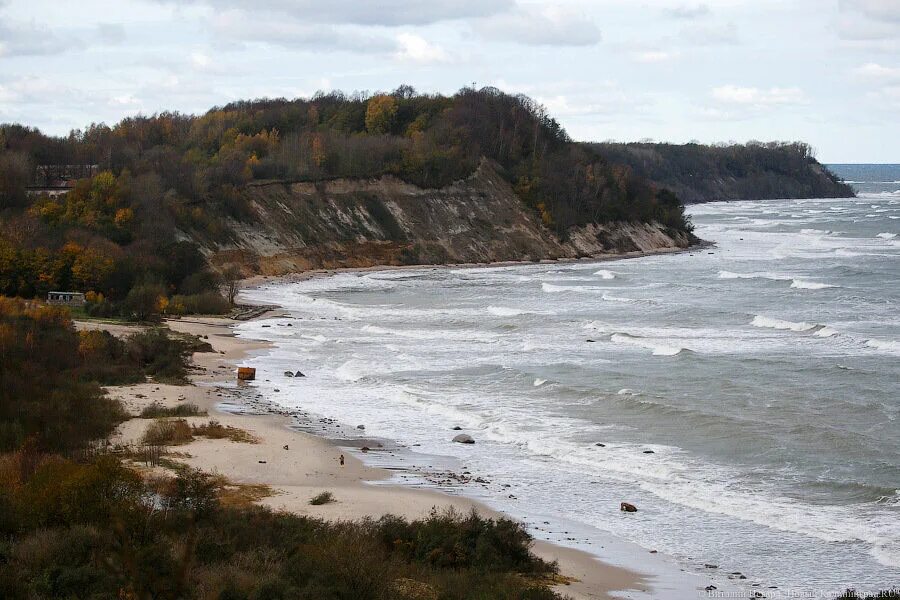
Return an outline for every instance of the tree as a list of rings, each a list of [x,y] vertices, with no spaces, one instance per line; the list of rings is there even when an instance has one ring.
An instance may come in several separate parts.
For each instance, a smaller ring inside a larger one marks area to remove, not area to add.
[[[166,293],[165,289],[161,284],[155,283],[141,283],[133,287],[129,292],[126,298],[125,303],[126,307],[137,320],[142,321],[150,320],[154,316],[158,315],[160,308],[160,298],[166,298]]]
[[[29,181],[30,169],[30,164],[26,155],[18,153],[6,152],[0,154],[0,209],[23,206],[26,200],[25,188]]]
[[[235,299],[240,289],[241,271],[236,265],[230,264],[225,267],[222,274],[225,287],[225,294],[230,306],[235,306]]]
[[[395,121],[398,110],[397,100],[392,96],[384,95],[377,95],[370,99],[367,105],[365,120],[366,129],[369,133],[378,135],[390,133]]]

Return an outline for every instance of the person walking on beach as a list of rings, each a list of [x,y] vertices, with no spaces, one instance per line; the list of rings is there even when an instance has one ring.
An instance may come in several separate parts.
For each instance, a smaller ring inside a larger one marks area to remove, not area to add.
[[[340,463],[341,466],[343,467],[345,463],[345,459],[343,454],[341,454],[339,459]]]

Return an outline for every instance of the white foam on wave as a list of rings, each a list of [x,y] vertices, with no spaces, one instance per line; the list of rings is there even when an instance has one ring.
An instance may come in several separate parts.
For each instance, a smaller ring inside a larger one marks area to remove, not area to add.
[[[609,270],[602,269],[594,273],[594,275],[598,276],[605,280],[610,280],[615,278],[615,273]]]
[[[528,313],[528,311],[512,308],[500,306],[488,306],[487,311],[491,314],[495,316],[502,317],[507,317],[523,315]]]
[[[817,282],[808,281],[799,279],[793,279],[790,287],[795,289],[818,290],[836,287],[834,285]]]
[[[815,331],[814,334],[815,336],[825,338],[831,337],[839,334],[840,332],[836,330],[826,326]]]
[[[601,298],[606,301],[625,303],[633,303],[640,302],[639,300],[626,297],[616,296],[604,293]]]
[[[650,339],[638,337],[622,333],[615,333],[609,338],[613,342],[635,346],[651,350],[653,355],[658,356],[674,356],[687,349],[682,347],[670,345]]]
[[[572,286],[563,286],[546,283],[542,283],[542,290],[546,293],[557,293],[573,291],[581,291],[587,288]]]
[[[546,383],[547,381],[546,379],[536,378],[533,383],[534,388],[535,387],[539,387]]]
[[[875,237],[887,240],[893,239],[897,237],[897,233],[888,233],[884,232],[886,233],[880,233]]]
[[[771,272],[738,273],[729,271],[719,271],[718,276],[719,279],[765,279],[775,281],[784,281],[794,279],[790,276]]]
[[[885,351],[892,354],[900,354],[900,341],[893,340],[873,339],[866,340],[866,346],[875,349]]]
[[[784,320],[771,318],[759,315],[756,315],[751,322],[752,327],[767,328],[779,330],[788,330],[796,332],[804,332],[816,329],[821,330],[823,327],[819,325],[802,322],[795,322]]]

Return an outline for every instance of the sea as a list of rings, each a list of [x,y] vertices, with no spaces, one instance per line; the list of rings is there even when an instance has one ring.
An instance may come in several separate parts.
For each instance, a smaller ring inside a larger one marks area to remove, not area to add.
[[[849,587],[871,591],[900,584],[900,166],[837,166],[833,168],[859,190],[857,198],[720,202],[688,207],[697,235],[713,245],[684,252],[623,260],[458,268],[436,267],[341,273],[290,283],[268,283],[242,293],[249,300],[284,306],[286,317],[241,324],[238,336],[273,341],[274,347],[249,361],[261,371],[256,384],[276,406],[302,410],[311,423],[334,423],[340,437],[363,436],[384,440],[390,456],[365,455],[366,460],[408,465],[391,482],[437,487],[476,498],[524,521],[535,536],[583,549],[616,563],[614,548],[629,547],[627,566],[652,571],[656,560],[703,583],[774,597],[825,597]],[[434,475],[443,469],[483,480],[479,485],[460,485]],[[457,433],[472,435],[475,445],[452,443]],[[622,500],[638,506],[637,514],[619,511]],[[306,378],[284,378],[285,370],[302,370]]]

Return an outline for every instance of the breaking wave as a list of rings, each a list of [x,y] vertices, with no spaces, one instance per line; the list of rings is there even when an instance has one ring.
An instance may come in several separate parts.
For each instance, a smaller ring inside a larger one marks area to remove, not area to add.
[[[826,327],[818,324],[814,324],[803,322],[795,322],[756,315],[751,322],[752,327],[766,328],[778,330],[787,330],[797,332],[801,332],[818,331],[822,330]]]
[[[798,289],[817,290],[836,287],[836,286],[829,284],[814,282],[798,279],[793,279],[790,287]]]
[[[638,337],[623,333],[615,333],[609,338],[612,342],[635,346],[651,350],[653,355],[660,356],[674,356],[688,349],[663,343],[650,339]]]

